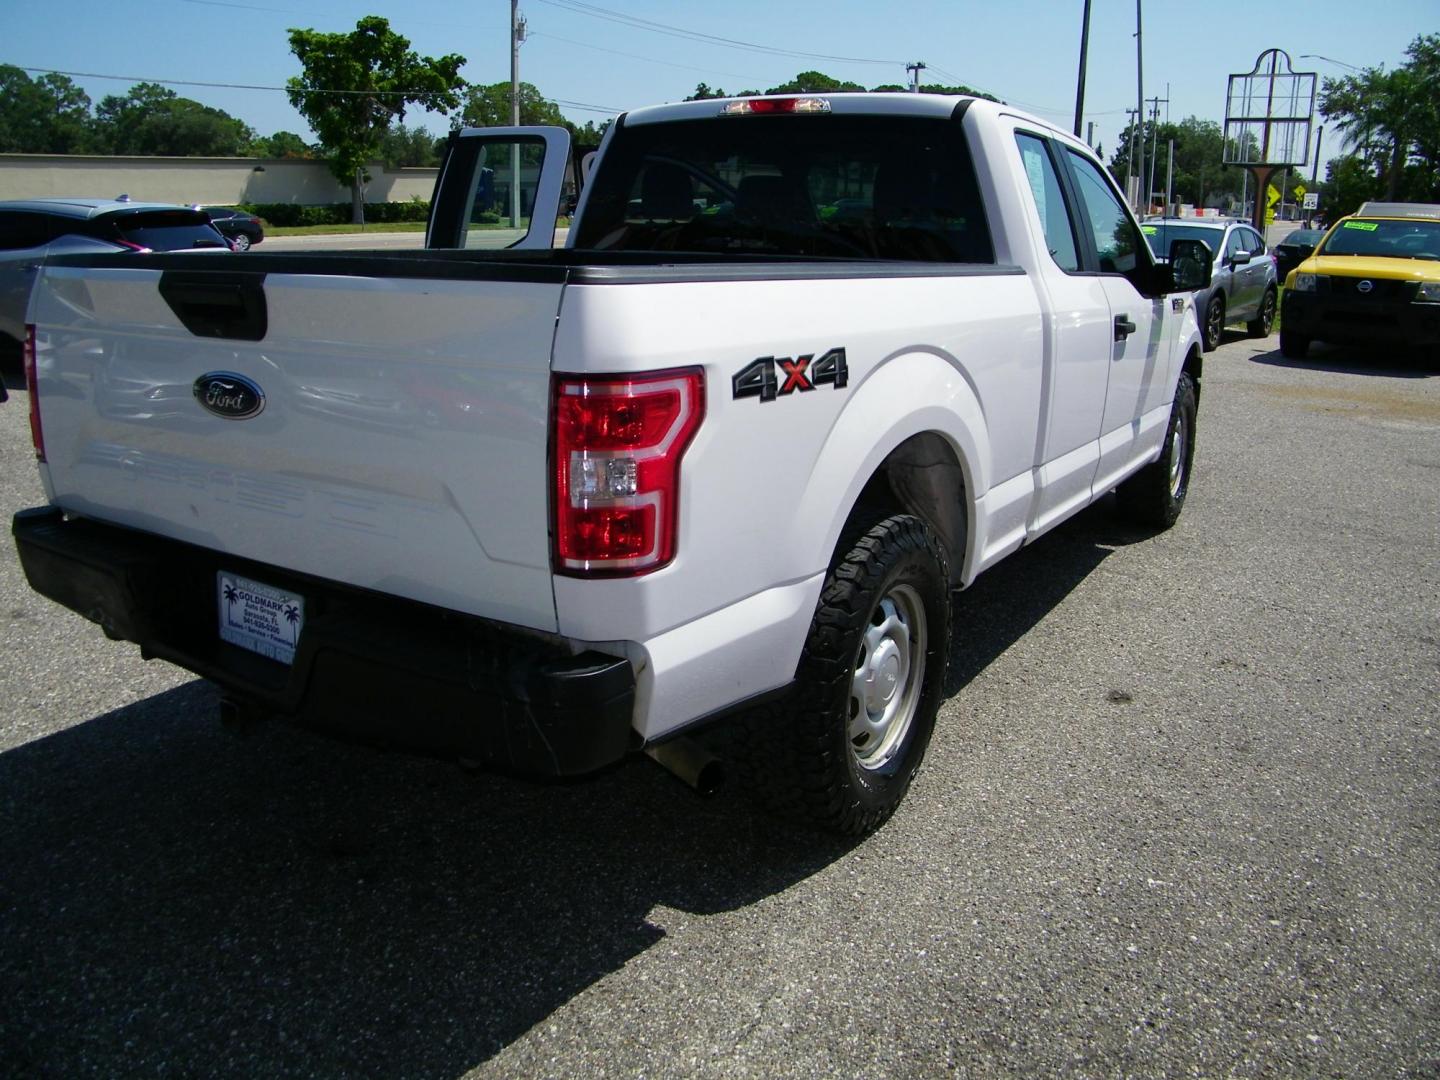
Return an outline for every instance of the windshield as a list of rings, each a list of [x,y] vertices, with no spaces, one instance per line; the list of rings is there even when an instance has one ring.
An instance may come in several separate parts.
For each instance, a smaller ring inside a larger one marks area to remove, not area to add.
[[[619,130],[595,179],[574,245],[581,248],[641,251],[728,253],[981,263],[994,262],[990,236],[962,128],[952,121],[915,118],[822,115],[737,117],[638,125]]]
[[[1206,244],[1213,256],[1219,257],[1220,251],[1220,244],[1224,234],[1224,229],[1199,226],[1148,223],[1141,226],[1142,231],[1150,245],[1153,253],[1159,258],[1167,258],[1171,243],[1176,239],[1198,240]]]
[[[166,210],[127,214],[114,217],[111,222],[120,238],[130,243],[156,251],[167,251],[209,247],[230,247],[223,237],[210,223],[208,216],[203,212],[184,210]]]
[[[1440,260],[1440,222],[1405,220],[1378,220],[1348,219],[1333,230],[1317,254],[1332,256],[1360,256]]]
[[[1324,229],[1318,230],[1297,230],[1293,232],[1281,242],[1281,246],[1303,246],[1316,244],[1324,234]]]

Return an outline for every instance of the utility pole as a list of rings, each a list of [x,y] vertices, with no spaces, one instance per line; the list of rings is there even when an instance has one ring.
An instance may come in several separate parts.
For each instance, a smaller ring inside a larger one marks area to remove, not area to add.
[[[927,65],[923,62],[917,61],[906,65],[906,71],[912,74],[912,80],[911,93],[920,93],[920,72],[926,69]]]
[[[1135,193],[1132,188],[1135,164],[1135,146],[1138,130],[1136,110],[1125,109],[1127,116],[1130,120],[1130,134],[1127,146],[1126,173],[1126,197],[1134,202],[1139,202],[1135,198]]]
[[[1138,142],[1138,163],[1136,172],[1141,184],[1145,181],[1143,132],[1144,114],[1143,73],[1142,4],[1142,0],[1136,0],[1136,15],[1137,29],[1135,34],[1137,46],[1137,122],[1140,126]]]
[[[1168,144],[1168,157],[1166,181],[1166,191],[1164,212],[1166,216],[1170,216],[1173,196],[1174,139],[1169,139]]]
[[[1094,133],[1094,122],[1088,122],[1086,140],[1087,145],[1093,149],[1095,148]]]
[[[1152,105],[1151,121],[1152,133],[1152,143],[1150,163],[1145,199],[1147,206],[1154,192],[1154,180],[1158,159],[1158,131],[1159,105],[1162,101],[1168,106],[1168,97],[1162,100],[1157,96],[1149,99]]]
[[[519,48],[525,39],[526,25],[524,18],[518,11],[518,0],[511,0],[511,125],[518,128],[520,120]],[[519,228],[521,212],[520,185],[520,147],[518,143],[512,145],[511,156],[510,215],[512,228]]]
[[[1090,25],[1091,0],[1085,0],[1084,4],[1076,99],[1073,134],[1078,138],[1081,130],[1086,79],[1089,29]]]
[[[1320,161],[1321,146],[1323,139],[1324,126],[1320,125],[1317,130],[1315,153],[1315,158],[1312,168],[1312,190],[1318,193],[1318,169]],[[1306,221],[1307,228],[1312,227],[1314,214],[1307,214]]]

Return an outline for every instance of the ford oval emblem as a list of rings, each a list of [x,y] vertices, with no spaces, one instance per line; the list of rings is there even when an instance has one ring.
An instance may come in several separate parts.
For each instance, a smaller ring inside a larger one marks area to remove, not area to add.
[[[209,372],[197,378],[193,385],[194,396],[201,406],[211,413],[226,419],[242,420],[257,416],[265,407],[265,395],[258,385],[244,376],[228,372]]]
[[[1368,280],[1361,280],[1356,286],[1358,293],[1367,294],[1371,292],[1373,288],[1372,282]]]

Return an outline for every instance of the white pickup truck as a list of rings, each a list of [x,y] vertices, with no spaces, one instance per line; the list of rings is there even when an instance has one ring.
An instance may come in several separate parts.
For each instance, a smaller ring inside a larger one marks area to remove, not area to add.
[[[1187,495],[1203,359],[1189,291],[1209,283],[1209,252],[1185,241],[1155,263],[1132,215],[1090,148],[1042,121],[989,101],[905,93],[706,100],[631,111],[613,122],[591,166],[564,249],[553,248],[558,206],[575,176],[560,129],[467,130],[451,142],[423,252],[54,258],[40,272],[27,317],[26,363],[34,441],[49,505],[17,514],[12,530],[31,586],[123,639],[220,684],[229,709],[289,714],[322,729],[446,753],[526,775],[576,776],[643,750],[700,784],[712,775],[694,734],[725,717],[744,770],[768,801],[805,821],[852,834],[877,828],[900,802],[927,747],[944,686],[952,590],[1114,488],[1124,509],[1159,528],[1173,523]],[[519,202],[520,232],[490,226]]]

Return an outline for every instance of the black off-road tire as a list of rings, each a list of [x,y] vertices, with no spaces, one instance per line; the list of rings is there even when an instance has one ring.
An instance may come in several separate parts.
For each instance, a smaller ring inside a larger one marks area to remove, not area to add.
[[[943,692],[949,647],[950,604],[946,553],[925,522],[907,514],[863,517],[847,529],[825,581],[798,668],[794,692],[781,701],[753,711],[745,720],[737,756],[740,774],[764,804],[783,817],[845,836],[865,836],[887,821],[908,791],[928,745]],[[915,707],[888,757],[865,764],[863,751],[852,743],[854,685],[867,667],[868,636],[893,623],[896,597],[903,598],[924,626],[907,630],[914,654],[924,657],[919,673],[908,671],[896,693],[913,686]]]
[[[1246,327],[1249,336],[1253,338],[1261,338],[1268,337],[1272,331],[1274,323],[1277,305],[1277,290],[1268,287],[1262,299],[1256,318],[1247,322]]]
[[[1288,331],[1282,328],[1280,335],[1280,347],[1282,355],[1290,359],[1302,360],[1306,358],[1310,344],[1310,338],[1300,334]]]
[[[1225,323],[1225,301],[1223,295],[1217,292],[1211,298],[1207,305],[1201,327],[1203,351],[1208,352],[1214,351],[1220,345]]]
[[[1179,380],[1163,447],[1160,458],[1117,486],[1117,499],[1120,512],[1138,524],[1158,530],[1168,529],[1178,519],[1188,493],[1195,443],[1197,400],[1194,383],[1188,374],[1182,373]]]

